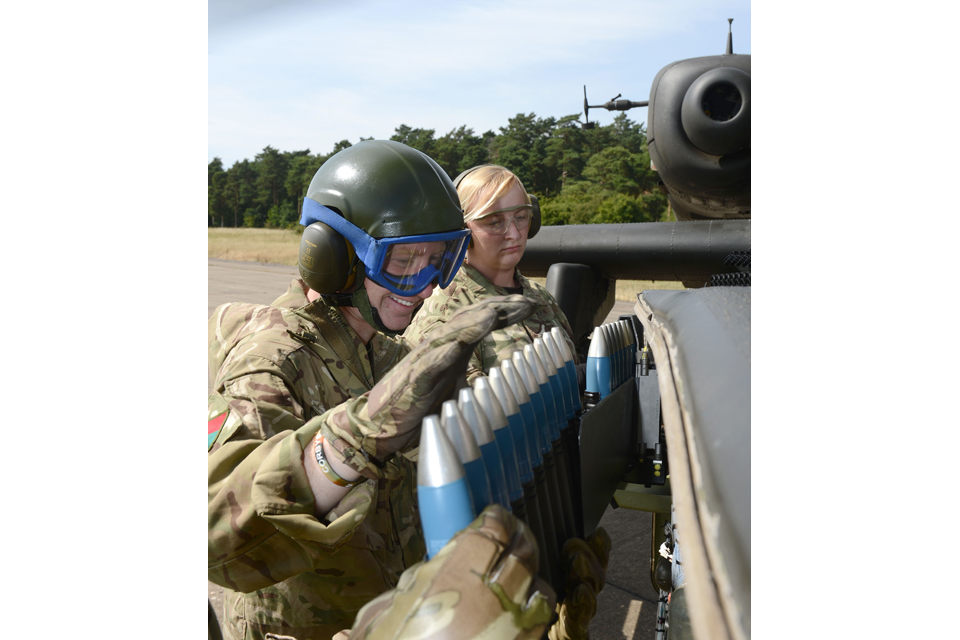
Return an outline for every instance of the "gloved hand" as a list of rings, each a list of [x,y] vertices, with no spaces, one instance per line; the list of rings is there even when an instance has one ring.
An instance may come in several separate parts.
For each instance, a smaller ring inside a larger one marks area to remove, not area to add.
[[[490,332],[526,319],[534,311],[534,302],[520,295],[493,297],[460,309],[441,327],[427,337],[366,394],[329,412],[321,428],[322,436],[337,449],[347,464],[367,478],[377,478],[383,475],[381,464],[392,454],[418,441],[422,418],[432,413],[439,413],[442,402],[452,397],[458,383],[464,376],[467,363],[477,344]]]
[[[455,536],[430,561],[409,567],[401,576],[397,587],[371,601],[358,612],[349,640],[389,640],[402,637],[429,637],[433,640],[466,640],[479,637],[504,639],[523,638],[536,639],[541,637],[552,618],[556,599],[552,589],[537,576],[538,550],[530,529],[500,505],[494,504],[487,507],[473,523]]]
[[[588,628],[590,622],[596,613],[596,598],[605,583],[605,573],[609,560],[611,545],[610,537],[602,527],[598,527],[595,532],[585,539],[571,538],[565,542],[561,559],[565,573],[564,581],[567,595],[557,608],[559,618],[549,631],[549,640],[585,640],[589,638]]]

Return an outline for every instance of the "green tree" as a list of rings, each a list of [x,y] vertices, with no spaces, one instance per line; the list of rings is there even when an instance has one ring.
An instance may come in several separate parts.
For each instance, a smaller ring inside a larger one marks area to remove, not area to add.
[[[340,141],[335,144],[333,149],[329,155],[331,156],[343,150],[352,146],[352,144],[347,140],[345,139]]]
[[[233,226],[237,227],[242,224],[245,211],[252,205],[255,192],[255,186],[256,174],[249,160],[244,159],[243,161],[237,161],[227,172],[227,178],[223,187],[223,196],[229,210],[233,215]]]
[[[631,120],[626,113],[619,113],[614,119],[612,126],[612,135],[616,144],[626,149],[631,153],[641,154],[646,151],[646,133],[643,124],[638,124]]]
[[[636,197],[632,197],[621,193],[617,193],[611,197],[605,199],[598,208],[594,221],[605,223],[627,223],[652,221],[644,207],[644,203]]]
[[[220,220],[220,226],[223,227],[223,215],[225,208],[222,193],[223,185],[225,178],[222,161],[219,157],[215,157],[208,165],[208,226],[215,226],[218,219]]]
[[[433,154],[429,154],[447,173],[452,179],[467,169],[489,162],[489,142],[495,135],[491,130],[480,136],[475,136],[472,128],[468,128],[464,125],[449,132],[434,142],[433,147]]]
[[[244,213],[243,220],[243,226],[250,228],[261,228],[265,226],[268,211],[262,203],[254,202],[252,206],[247,209]]]
[[[547,138],[544,155],[542,159],[543,168],[542,172],[545,182],[540,193],[546,196],[554,195],[562,191],[567,182],[579,179],[589,156],[587,133],[579,125],[579,115],[575,114],[562,117],[558,120]]]
[[[212,179],[214,174],[224,171],[222,161],[219,157],[215,157],[208,165],[208,187],[212,186]]]
[[[540,194],[549,194],[551,185],[550,178],[542,161],[546,154],[547,141],[556,123],[555,119],[551,117],[544,119],[537,118],[535,113],[525,114],[521,113],[508,120],[508,126],[500,128],[500,133],[493,142],[492,160],[514,172],[524,184],[527,190]]]
[[[211,225],[223,228],[225,219],[230,210],[226,197],[227,172],[221,171],[213,175],[212,184],[208,190],[208,207],[210,215]]]
[[[391,140],[400,142],[420,151],[434,158],[434,147],[436,143],[434,139],[435,129],[430,129],[412,128],[404,124],[402,124],[395,129],[395,133],[391,136]]]
[[[296,206],[292,201],[284,201],[282,204],[271,207],[267,212],[264,223],[264,227],[278,229],[290,229],[295,228],[298,223],[299,218]]]
[[[578,224],[669,219],[668,202],[658,186],[659,175],[651,169],[644,125],[633,121],[624,113],[618,114],[610,125],[582,130],[578,114],[555,118],[519,113],[496,133],[488,131],[479,136],[465,124],[435,139],[435,129],[414,128],[402,123],[391,138],[431,155],[452,179],[467,168],[486,163],[502,164],[518,175],[528,190],[540,196],[544,224]],[[208,165],[208,224],[282,227],[295,226],[301,215],[303,198],[316,171],[332,155],[352,145],[346,138],[336,143],[330,154],[313,156],[308,151],[282,152],[268,146],[251,161],[237,162],[225,172],[218,157]]]
[[[255,168],[258,174],[256,182],[257,194],[256,201],[267,209],[273,206],[278,206],[284,197],[284,186],[287,158],[276,149],[268,145],[261,153],[256,155],[254,161]]]
[[[606,190],[635,197],[641,193],[646,174],[650,169],[643,167],[643,157],[639,154],[633,154],[623,147],[615,146],[604,149],[591,156],[583,172],[583,178],[601,187]]]
[[[302,203],[310,183],[319,168],[329,156],[314,156],[307,153],[293,158],[290,163],[284,184],[286,191],[295,207],[296,216],[298,221],[302,210]]]

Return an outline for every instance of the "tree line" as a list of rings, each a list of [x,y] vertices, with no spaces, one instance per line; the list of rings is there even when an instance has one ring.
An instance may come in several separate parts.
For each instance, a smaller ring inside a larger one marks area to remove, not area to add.
[[[629,119],[625,113],[618,114],[612,124],[583,130],[576,115],[541,118],[532,113],[515,115],[499,133],[488,131],[479,136],[464,125],[437,138],[434,130],[399,126],[391,138],[430,155],[452,178],[468,168],[489,162],[507,167],[522,180],[526,189],[539,197],[544,225],[664,221],[670,215],[666,198],[657,185],[659,177],[651,168],[644,126]],[[218,157],[208,164],[208,227],[297,228],[304,196],[316,171],[329,157],[352,144],[342,139],[329,154],[311,154],[309,149],[284,153],[268,145],[252,161],[244,159],[226,170]]]

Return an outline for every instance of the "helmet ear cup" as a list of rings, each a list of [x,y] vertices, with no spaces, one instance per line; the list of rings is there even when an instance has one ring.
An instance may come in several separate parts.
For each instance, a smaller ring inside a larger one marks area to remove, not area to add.
[[[321,294],[330,294],[342,291],[352,285],[355,279],[355,253],[351,244],[337,232],[323,222],[315,222],[304,229],[301,239],[298,260],[299,271],[302,279],[311,289]]]
[[[527,239],[533,238],[539,231],[541,226],[541,213],[538,199],[533,193],[528,193],[527,195],[532,206],[531,217]]]

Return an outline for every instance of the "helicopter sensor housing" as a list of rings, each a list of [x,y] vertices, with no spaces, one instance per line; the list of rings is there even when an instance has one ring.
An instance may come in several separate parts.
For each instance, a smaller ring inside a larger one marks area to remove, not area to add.
[[[652,162],[660,175],[664,189],[679,220],[700,220],[750,218],[750,55],[725,54],[678,61],[663,68],[653,80],[649,102],[648,147]]]

